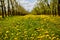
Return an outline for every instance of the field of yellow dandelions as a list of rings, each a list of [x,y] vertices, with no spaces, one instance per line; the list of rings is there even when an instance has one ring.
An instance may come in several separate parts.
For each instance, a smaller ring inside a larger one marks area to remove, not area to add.
[[[24,16],[18,16],[8,17],[4,19],[0,19],[0,40],[60,40],[60,17],[58,16],[54,17],[52,16],[38,15],[28,15]]]

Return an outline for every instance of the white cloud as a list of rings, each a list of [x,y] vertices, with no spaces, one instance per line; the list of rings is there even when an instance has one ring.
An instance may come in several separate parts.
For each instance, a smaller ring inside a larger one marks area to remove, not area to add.
[[[22,7],[24,7],[27,11],[31,11],[36,3],[38,1],[36,0],[18,0],[18,1]]]

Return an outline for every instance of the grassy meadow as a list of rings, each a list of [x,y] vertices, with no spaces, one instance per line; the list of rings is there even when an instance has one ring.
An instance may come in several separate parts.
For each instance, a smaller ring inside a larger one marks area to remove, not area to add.
[[[47,15],[48,16],[42,15],[28,15],[24,16],[19,16],[7,17],[4,19],[0,18],[0,40],[60,40],[60,17],[59,16],[55,16],[55,17]]]

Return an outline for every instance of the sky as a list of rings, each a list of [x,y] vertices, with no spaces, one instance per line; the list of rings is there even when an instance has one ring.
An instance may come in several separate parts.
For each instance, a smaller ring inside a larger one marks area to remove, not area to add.
[[[37,0],[17,0],[21,6],[25,8],[27,11],[31,11],[34,7],[34,6],[37,2]]]
[[[32,8],[33,9],[37,2],[37,0],[17,0],[17,2],[20,2],[18,3],[28,11],[31,12]],[[50,1],[51,0],[47,1],[50,2]]]

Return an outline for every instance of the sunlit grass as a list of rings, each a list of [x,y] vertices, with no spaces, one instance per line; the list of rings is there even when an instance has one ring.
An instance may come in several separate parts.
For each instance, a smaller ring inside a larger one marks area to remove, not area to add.
[[[0,18],[2,17],[1,15]]]
[[[54,16],[50,16],[46,15],[48,16],[44,15],[27,15],[25,16],[18,16],[8,17],[4,19],[0,20],[0,40],[60,40],[60,17],[59,16],[53,17]]]

